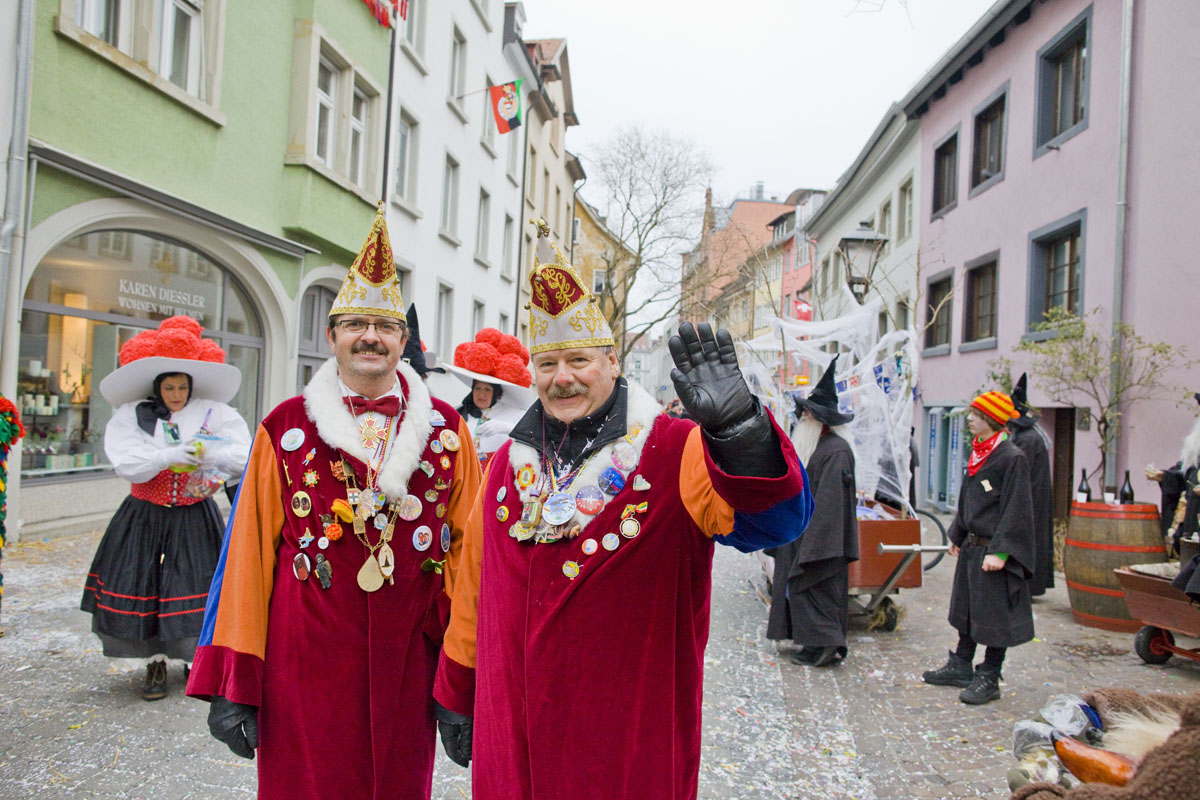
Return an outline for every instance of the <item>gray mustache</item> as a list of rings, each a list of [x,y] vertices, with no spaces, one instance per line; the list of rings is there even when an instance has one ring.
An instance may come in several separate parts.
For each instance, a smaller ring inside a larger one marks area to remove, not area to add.
[[[547,394],[552,398],[561,399],[565,399],[587,393],[586,389],[579,384],[572,384],[564,387],[553,385],[547,390]]]

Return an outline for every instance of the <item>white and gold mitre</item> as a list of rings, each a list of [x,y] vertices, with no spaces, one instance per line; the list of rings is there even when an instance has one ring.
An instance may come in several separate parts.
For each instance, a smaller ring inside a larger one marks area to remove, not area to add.
[[[371,229],[338,294],[329,313],[329,317],[350,313],[388,317],[404,321],[406,313],[382,207],[378,210]]]
[[[577,348],[614,346],[615,342],[611,329],[600,308],[596,297],[586,286],[549,235],[549,228],[545,220],[531,220],[538,230],[538,240],[530,279],[531,301],[529,305],[530,317],[530,353],[535,354],[546,351]]]

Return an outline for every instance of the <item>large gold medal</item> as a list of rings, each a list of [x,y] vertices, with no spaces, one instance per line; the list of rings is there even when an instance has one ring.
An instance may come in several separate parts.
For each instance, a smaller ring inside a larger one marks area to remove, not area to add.
[[[364,591],[369,593],[374,592],[381,588],[384,582],[384,577],[380,569],[380,566],[373,553],[366,560],[357,575],[357,580],[358,584]]]

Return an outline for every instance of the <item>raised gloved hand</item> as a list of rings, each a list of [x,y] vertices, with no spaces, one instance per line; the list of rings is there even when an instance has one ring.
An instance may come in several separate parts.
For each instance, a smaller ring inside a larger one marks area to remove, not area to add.
[[[459,714],[443,706],[435,700],[434,711],[444,749],[448,757],[455,763],[464,768],[469,766],[472,754],[473,718]]]
[[[724,329],[719,329],[714,337],[710,324],[700,323],[696,329],[687,321],[680,325],[677,335],[670,338],[668,346],[676,367],[671,374],[678,396],[687,411],[708,433],[721,437],[757,414],[759,406],[748,388],[739,368],[731,335]]]
[[[255,706],[233,702],[221,696],[213,696],[211,700],[208,721],[209,730],[213,737],[225,743],[234,754],[247,759],[254,760],[254,751],[258,746],[258,710]]]
[[[193,441],[166,447],[159,452],[159,463],[164,468],[172,466],[197,467],[201,462],[200,456],[197,452],[196,445]]]

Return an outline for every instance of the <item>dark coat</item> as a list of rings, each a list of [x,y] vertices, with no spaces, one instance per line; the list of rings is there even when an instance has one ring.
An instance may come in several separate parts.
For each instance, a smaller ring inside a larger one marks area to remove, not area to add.
[[[806,467],[815,504],[811,520],[802,537],[788,544],[766,551],[775,561],[772,589],[772,600],[767,633],[768,638],[779,640],[793,638],[789,617],[787,590],[795,594],[831,577],[831,569],[845,571],[846,565],[859,559],[857,523],[855,514],[856,498],[855,469],[853,452],[847,442],[835,433],[826,433],[820,439]]]
[[[1180,498],[1186,493],[1185,515],[1176,534],[1176,547],[1179,538],[1200,531],[1200,522],[1197,517],[1200,512],[1200,497],[1190,490],[1196,485],[1198,478],[1196,466],[1183,469],[1180,461],[1165,470],[1160,485],[1162,496],[1162,502],[1160,518],[1161,530],[1165,537],[1173,523]]]
[[[965,475],[958,499],[958,510],[948,532],[949,539],[960,548],[950,603],[949,621],[958,631],[967,633],[976,643],[994,647],[1009,647],[1031,640],[1034,635],[1029,583],[1034,563],[1032,504],[1028,467],[1024,454],[1009,440],[999,444],[974,476]],[[983,572],[982,564],[985,554],[1008,553],[1004,569],[993,572]],[[989,539],[986,546],[968,544],[969,532]]]
[[[1030,589],[1033,596],[1041,595],[1054,586],[1053,543],[1054,529],[1052,483],[1052,471],[1048,448],[1042,434],[1034,427],[1013,428],[1009,439],[1025,454],[1028,465],[1033,506],[1034,546],[1033,574],[1030,580]]]

